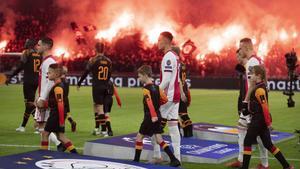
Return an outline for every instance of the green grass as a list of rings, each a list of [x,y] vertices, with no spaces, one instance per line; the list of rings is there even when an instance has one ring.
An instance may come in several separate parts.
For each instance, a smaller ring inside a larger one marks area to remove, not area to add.
[[[39,146],[40,137],[33,134],[33,121],[31,117],[25,133],[16,133],[15,129],[21,124],[24,108],[22,90],[22,85],[11,85],[9,86],[0,86],[0,144],[33,145]],[[189,113],[193,122],[206,122],[229,125],[235,125],[237,120],[236,105],[238,92],[231,90],[198,90],[194,89],[191,91],[192,97],[192,103],[189,109]],[[70,125],[66,121],[66,135],[73,141],[75,146],[79,147],[83,147],[85,141],[98,138],[91,135],[91,131],[94,127],[94,115],[92,107],[91,87],[82,87],[80,91],[76,91],[75,87],[71,87],[70,96],[71,111],[74,118],[78,124],[78,130],[75,134],[70,132]],[[115,135],[120,135],[137,132],[139,126],[142,119],[143,113],[142,105],[141,101],[142,93],[141,89],[120,88],[119,91],[122,101],[122,108],[118,108],[115,104],[113,107],[111,116],[112,120],[112,125]],[[293,132],[296,128],[300,129],[299,121],[300,117],[300,96],[298,92],[294,97],[296,104],[296,108],[287,108],[286,97],[280,92],[270,92],[270,107],[273,118],[273,126],[276,130],[288,132]],[[300,168],[300,145],[296,146],[297,138],[278,144],[278,146],[287,158],[299,160],[289,161],[294,164],[296,168]],[[0,156],[30,151],[39,148],[34,148],[6,147],[0,146]],[[225,168],[223,164],[216,165],[204,164],[184,163],[182,167],[187,169],[192,168],[210,169],[214,168],[218,169]],[[278,162],[273,159],[269,159],[271,169],[281,168]],[[251,166],[254,166],[260,161],[254,158],[251,161]],[[253,154],[257,157],[257,151]]]

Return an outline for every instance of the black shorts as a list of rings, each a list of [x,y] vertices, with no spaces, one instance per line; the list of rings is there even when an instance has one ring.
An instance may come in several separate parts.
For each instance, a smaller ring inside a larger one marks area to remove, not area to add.
[[[187,113],[187,102],[180,101],[179,106],[179,113]]]
[[[24,98],[25,102],[34,102],[35,98],[35,96],[38,86],[38,84],[36,84],[24,83],[23,86],[23,90]]]
[[[92,87],[92,91],[93,99],[94,103],[97,104],[103,105],[104,103],[104,99],[107,94],[107,88],[105,87],[100,86],[102,87]]]
[[[48,132],[50,132],[59,133],[57,132],[64,133],[65,131],[65,129],[64,128],[60,128],[59,123],[59,119],[58,112],[50,112],[50,115],[46,123],[44,130]],[[64,116],[64,120],[66,117],[66,113]]]
[[[144,119],[140,127],[139,132],[140,134],[150,136],[150,137],[154,134],[162,134],[163,132],[163,130],[161,124],[161,120],[159,117],[159,120],[154,123],[149,119]]]
[[[112,95],[106,95],[106,97],[104,99],[104,105],[103,109],[104,107],[104,112],[107,113],[111,112],[111,109],[113,104],[113,100]]]

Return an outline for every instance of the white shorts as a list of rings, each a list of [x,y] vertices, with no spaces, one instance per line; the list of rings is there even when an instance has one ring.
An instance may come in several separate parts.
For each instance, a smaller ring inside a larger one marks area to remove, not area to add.
[[[37,122],[46,122],[49,117],[50,111],[50,109],[45,109],[42,111],[39,110],[41,109],[36,108],[34,118],[36,121]]]
[[[179,107],[179,103],[169,102],[168,102],[165,104],[160,106],[160,110],[162,118],[167,118],[165,119],[169,120],[173,119],[178,120],[178,113]]]

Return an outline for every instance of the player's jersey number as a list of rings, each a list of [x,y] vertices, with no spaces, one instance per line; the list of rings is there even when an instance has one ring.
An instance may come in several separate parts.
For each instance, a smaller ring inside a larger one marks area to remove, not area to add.
[[[39,59],[33,59],[34,67],[34,72],[39,72],[39,70],[41,62]]]
[[[98,69],[98,80],[107,80],[108,76],[108,72],[109,68],[106,66],[99,66]]]

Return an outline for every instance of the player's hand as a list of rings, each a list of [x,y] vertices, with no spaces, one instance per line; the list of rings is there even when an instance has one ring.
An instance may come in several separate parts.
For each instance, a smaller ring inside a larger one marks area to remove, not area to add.
[[[43,109],[45,104],[43,100],[39,99],[41,100],[39,100],[36,102],[36,106],[40,109]]]
[[[158,117],[152,117],[151,119],[153,123],[157,121],[158,121]]]
[[[186,96],[184,95],[186,94],[181,94],[181,100],[186,103],[188,101]]]
[[[60,125],[59,128],[59,132],[64,133],[65,131],[65,126],[64,125]]]

